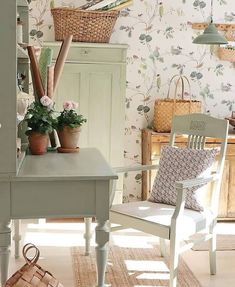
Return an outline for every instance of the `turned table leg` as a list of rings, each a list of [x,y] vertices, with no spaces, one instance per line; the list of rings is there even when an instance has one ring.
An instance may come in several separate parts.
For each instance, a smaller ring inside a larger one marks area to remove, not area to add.
[[[107,221],[98,221],[98,224],[96,228],[96,244],[97,242],[96,253],[97,268],[98,278],[98,283],[97,287],[105,287],[106,285],[104,284],[105,278],[105,273],[107,261],[108,252],[109,232],[109,226]]]
[[[13,239],[15,243],[15,257],[16,259],[19,258],[19,248],[21,237],[20,233],[20,229],[21,221],[17,219],[18,220],[14,220],[14,234]]]

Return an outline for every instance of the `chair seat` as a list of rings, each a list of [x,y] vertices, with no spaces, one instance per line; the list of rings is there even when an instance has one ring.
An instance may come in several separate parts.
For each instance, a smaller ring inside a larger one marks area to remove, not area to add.
[[[119,224],[126,227],[135,228],[142,231],[147,232],[152,230],[151,234],[156,235],[157,231],[158,234],[161,228],[162,232],[162,237],[169,239],[170,237],[170,231],[171,219],[175,209],[175,206],[150,202],[148,201],[140,201],[136,202],[133,202],[116,205],[113,205],[110,211],[110,218],[111,222]],[[181,231],[183,236],[188,236],[200,231],[206,228],[212,222],[214,218],[212,212],[208,210],[201,212],[196,211],[188,209],[185,209],[183,218]],[[136,225],[132,223],[139,220],[139,224]],[[148,226],[146,231],[146,227],[149,223],[149,229]],[[154,225],[156,226],[156,232],[155,232]]]

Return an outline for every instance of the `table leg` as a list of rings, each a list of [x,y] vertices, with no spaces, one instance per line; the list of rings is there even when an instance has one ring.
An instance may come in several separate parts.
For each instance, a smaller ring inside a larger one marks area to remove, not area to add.
[[[7,280],[8,276],[9,257],[10,255],[11,236],[11,232],[10,221],[3,221],[1,222],[0,223],[0,248],[1,276],[1,285],[3,286]]]
[[[13,239],[15,243],[15,257],[16,259],[19,258],[19,248],[21,237],[20,233],[20,229],[21,221],[17,219],[18,220],[14,220],[14,234]]]
[[[85,232],[84,236],[85,240],[85,254],[86,256],[90,254],[90,241],[92,236],[91,231],[91,227],[92,219],[91,217],[89,218],[84,218],[85,226]]]
[[[98,221],[98,219],[97,218],[98,223],[96,229],[96,244],[97,242],[96,253],[97,268],[98,278],[98,283],[97,287],[105,287],[106,285],[104,284],[105,278],[105,273],[107,261],[108,252],[109,232],[109,226],[108,221]]]

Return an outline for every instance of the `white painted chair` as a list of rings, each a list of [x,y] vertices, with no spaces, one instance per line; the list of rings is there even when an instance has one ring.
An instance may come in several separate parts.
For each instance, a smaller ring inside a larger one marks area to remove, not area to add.
[[[193,246],[192,242],[183,248],[180,248],[180,242],[186,237],[203,230],[208,231],[202,240],[210,240],[210,246],[209,250],[210,260],[210,274],[216,274],[216,236],[215,229],[217,214],[221,181],[225,157],[228,131],[228,123],[226,120],[218,119],[202,114],[191,114],[193,115],[177,116],[174,117],[170,139],[170,146],[174,145],[175,134],[184,134],[188,136],[188,147],[195,149],[203,149],[205,145],[206,137],[217,138],[221,138],[221,144],[216,173],[208,177],[199,178],[195,179],[176,182],[175,187],[177,191],[177,202],[175,207],[170,205],[155,203],[147,201],[132,202],[112,206],[110,213],[110,222],[120,225],[111,229],[114,231],[126,228],[132,228],[160,237],[160,247],[162,256],[166,256],[165,247],[165,239],[170,240],[170,276],[169,287],[176,287],[177,281],[178,257],[181,252]],[[211,204],[207,211],[201,212],[185,209],[185,189],[203,184],[213,182],[213,190]],[[120,172],[139,171],[144,171],[158,168],[156,166],[137,166],[139,167],[123,168],[116,169]]]

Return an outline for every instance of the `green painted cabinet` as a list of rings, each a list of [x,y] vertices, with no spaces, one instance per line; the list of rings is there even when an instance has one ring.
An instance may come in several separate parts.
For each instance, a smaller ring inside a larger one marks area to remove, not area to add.
[[[64,68],[62,76],[55,96],[56,110],[62,110],[63,102],[67,100],[73,100],[79,103],[79,112],[87,118],[87,123],[83,125],[79,146],[82,147],[97,147],[112,166],[122,166],[124,158],[124,133],[125,111],[126,70],[126,55],[127,45],[83,43],[72,43]],[[45,46],[50,47],[54,50],[54,60],[59,52],[60,43],[56,42],[45,43]],[[122,195],[122,181],[120,181],[115,201],[120,202]]]
[[[22,153],[20,157],[17,157],[17,150],[16,141],[18,129],[17,124],[16,106],[17,98],[17,73],[25,73],[28,78],[29,61],[28,60],[27,52],[17,44],[17,14],[18,12],[24,24],[23,27],[23,41],[28,42],[28,15],[29,9],[27,0],[8,0],[1,3],[0,16],[1,21],[0,30],[1,39],[2,39],[0,47],[0,61],[1,65],[0,76],[0,145],[1,149],[0,154],[0,176],[7,175],[14,175],[19,171],[19,166],[25,154]]]

